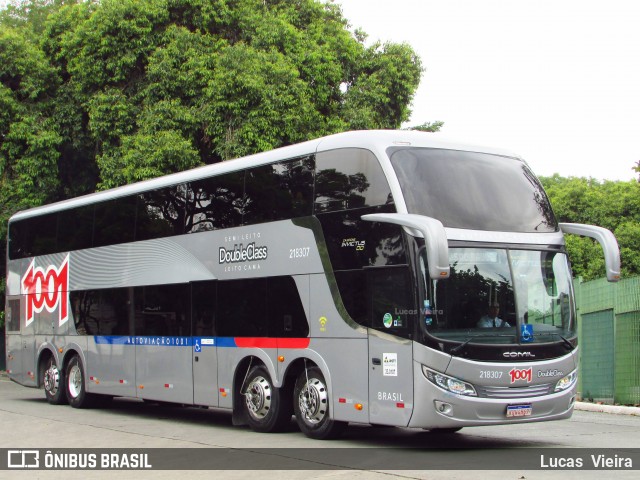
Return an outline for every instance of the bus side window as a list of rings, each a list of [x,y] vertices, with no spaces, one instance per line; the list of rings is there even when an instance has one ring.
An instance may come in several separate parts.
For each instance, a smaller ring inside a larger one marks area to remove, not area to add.
[[[218,282],[218,299],[216,311],[216,332],[218,336],[229,337],[264,337],[268,335],[266,318],[267,310],[267,300],[266,279],[250,279],[223,281]]]
[[[241,225],[244,205],[244,171],[238,171],[219,176],[204,179],[192,182],[188,185],[185,233],[194,233],[234,227]]]
[[[189,284],[173,284],[167,285],[137,287],[135,293],[135,335],[154,335],[187,336],[191,335]]]
[[[215,322],[216,302],[217,280],[192,283],[192,304],[193,326],[193,336],[214,336],[216,333],[214,327]]]
[[[20,302],[19,298],[14,300],[8,300],[7,305],[6,330],[9,331],[20,331],[20,315],[21,311],[20,306]]]
[[[114,288],[112,289],[101,289],[70,292],[70,299],[76,332],[80,335],[133,335],[132,324],[129,317],[130,288]]]
[[[357,270],[336,271],[335,276],[342,302],[349,316],[357,323],[364,326],[370,326],[368,312],[367,294],[366,289],[362,286],[366,283],[364,269],[355,269]]]
[[[138,208],[136,226],[136,241],[145,240],[183,234],[185,229],[186,186],[182,184],[141,194],[138,198]]]
[[[93,241],[94,205],[89,205],[59,212],[58,217],[58,221],[59,225],[57,239],[57,251],[66,251],[92,248]]]
[[[409,272],[408,267],[400,266],[388,268],[372,268],[366,270],[370,325],[374,329],[407,338],[412,338],[413,326],[417,314],[416,303],[413,298]]]
[[[58,213],[53,213],[32,218],[28,218],[11,223],[9,231],[11,238],[9,246],[10,259],[15,259],[49,254],[57,252],[57,243]]]
[[[281,337],[300,338],[307,337],[309,333],[309,324],[300,297],[296,284],[293,278],[289,276],[270,277],[267,282],[268,300],[268,310],[269,336],[274,337]]]
[[[393,203],[389,185],[378,160],[372,152],[362,149],[353,148],[349,149],[340,149],[316,154],[316,167],[314,211],[318,213],[382,205]]]
[[[134,241],[137,200],[136,196],[132,195],[96,204],[95,209],[93,236],[93,247],[97,247],[115,244],[125,243]]]
[[[301,217],[311,215],[312,211],[313,179],[313,161],[311,157],[302,158],[254,168],[247,170],[245,180],[245,197],[246,201],[243,221],[244,225]]]

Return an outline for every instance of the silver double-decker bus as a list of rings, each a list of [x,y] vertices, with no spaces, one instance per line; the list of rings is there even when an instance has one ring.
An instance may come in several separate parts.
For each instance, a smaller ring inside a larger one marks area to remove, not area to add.
[[[613,234],[599,227],[557,223],[544,190],[523,159],[502,150],[451,143],[434,134],[403,131],[361,131],[344,133],[19,212],[10,219],[8,229],[6,299],[7,368],[10,379],[27,387],[43,387],[48,402],[82,408],[116,396],[231,410],[234,424],[244,424],[259,432],[278,431],[295,418],[303,434],[320,439],[336,437],[349,422],[419,428],[451,432],[463,427],[565,419],[571,415],[576,397],[578,357],[576,318],[570,268],[562,236],[567,233],[593,237],[602,244],[609,281],[619,279],[619,250]]]

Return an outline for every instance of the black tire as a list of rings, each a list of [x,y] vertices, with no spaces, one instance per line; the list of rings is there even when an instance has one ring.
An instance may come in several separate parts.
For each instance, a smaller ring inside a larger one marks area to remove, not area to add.
[[[65,371],[65,389],[68,401],[73,408],[88,408],[94,405],[95,396],[86,392],[86,378],[82,362],[78,355],[74,355],[67,364]]]
[[[241,393],[243,397],[241,401],[247,422],[251,429],[258,432],[269,433],[283,431],[289,424],[292,416],[291,395],[287,395],[286,389],[275,388],[266,367],[261,366],[255,366],[250,371],[242,387]]]
[[[337,438],[341,435],[347,424],[330,418],[329,403],[329,391],[323,375],[320,369],[314,366],[301,372],[295,384],[293,401],[296,420],[301,431],[308,437],[321,440]]]
[[[45,395],[48,402],[53,405],[62,405],[68,403],[66,395],[64,376],[63,372],[58,368],[53,356],[50,356],[44,365],[42,372],[42,383],[44,387]]]

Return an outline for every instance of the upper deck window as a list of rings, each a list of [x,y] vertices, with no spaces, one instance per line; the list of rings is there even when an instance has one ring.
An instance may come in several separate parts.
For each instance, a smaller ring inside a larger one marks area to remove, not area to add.
[[[315,213],[346,210],[364,207],[384,205],[393,203],[393,201],[388,183],[378,160],[372,152],[362,149],[350,148],[318,153],[316,159],[315,200]]]
[[[491,231],[520,232],[557,232],[557,224],[547,197],[539,182],[524,162],[517,159],[481,153],[423,148],[389,148],[388,153],[402,189],[408,212],[428,216],[440,220],[445,227]]]

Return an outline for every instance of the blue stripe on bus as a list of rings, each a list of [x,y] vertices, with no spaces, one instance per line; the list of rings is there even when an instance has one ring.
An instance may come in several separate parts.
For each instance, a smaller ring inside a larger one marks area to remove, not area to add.
[[[269,349],[276,348],[308,348],[310,338],[281,338],[243,337],[238,338],[232,337],[194,337],[172,336],[94,336],[95,343],[101,345],[128,345],[149,346],[172,347],[193,347],[197,353],[203,348],[215,346],[226,348],[265,348]]]
[[[189,347],[193,345],[192,337],[170,336],[94,336],[95,344],[122,345],[156,346],[166,347]]]
[[[218,347],[227,347],[236,348],[237,346],[235,342],[235,338],[233,337],[216,337],[216,342]]]

